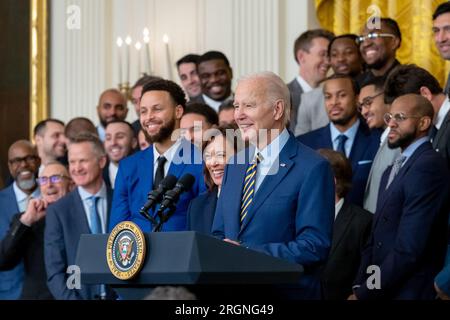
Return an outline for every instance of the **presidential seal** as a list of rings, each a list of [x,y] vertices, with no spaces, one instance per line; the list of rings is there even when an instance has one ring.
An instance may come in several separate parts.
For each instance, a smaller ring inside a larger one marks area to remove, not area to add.
[[[138,274],[143,266],[146,252],[146,246],[144,234],[139,227],[135,223],[128,221],[124,221],[115,226],[109,236],[106,251],[107,262],[110,270],[115,277],[122,280],[126,280],[131,279]]]

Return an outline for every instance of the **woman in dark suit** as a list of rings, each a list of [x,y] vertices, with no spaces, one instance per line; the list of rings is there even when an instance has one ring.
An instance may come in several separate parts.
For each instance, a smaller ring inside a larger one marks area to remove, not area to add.
[[[188,230],[196,231],[205,234],[210,234],[215,212],[218,195],[219,195],[226,163],[238,150],[242,143],[235,134],[238,126],[229,124],[208,130],[206,134],[208,138],[203,152],[204,162],[204,174],[205,182],[209,189],[191,201],[188,209],[187,218],[187,226]],[[226,130],[233,130],[233,134],[226,136]]]

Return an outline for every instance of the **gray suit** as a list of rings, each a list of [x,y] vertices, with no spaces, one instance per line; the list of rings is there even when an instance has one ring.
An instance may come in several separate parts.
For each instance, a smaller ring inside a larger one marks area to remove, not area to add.
[[[294,131],[296,125],[297,119],[297,114],[298,110],[301,100],[301,96],[303,92],[303,88],[302,88],[297,80],[297,78],[295,78],[287,85],[289,89],[291,97],[291,108],[290,121],[290,125],[289,130]]]
[[[381,178],[384,172],[393,162],[398,156],[401,152],[400,148],[392,149],[388,148],[388,140],[387,137],[378,150],[373,161],[371,169],[368,178],[364,196],[363,208],[375,214],[377,202]]]
[[[294,132],[296,136],[306,133],[325,126],[329,123],[329,119],[325,108],[325,104],[324,100],[323,89],[319,87],[308,92],[302,94],[300,106],[298,107],[298,111],[296,125]]]
[[[449,168],[450,168],[450,110],[446,115],[439,130],[437,132],[432,142],[433,148],[441,154],[445,159]]]

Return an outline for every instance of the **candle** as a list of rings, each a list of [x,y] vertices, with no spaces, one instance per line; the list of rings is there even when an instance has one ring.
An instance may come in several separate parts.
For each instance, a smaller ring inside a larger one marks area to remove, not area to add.
[[[122,56],[121,52],[122,50],[121,48],[123,44],[123,41],[121,37],[118,37],[116,42],[118,49],[118,73],[119,87],[121,86],[122,82]]]
[[[129,84],[130,76],[129,78],[130,72],[130,48],[132,41],[131,37],[129,36],[127,36],[125,40],[126,45],[126,67],[125,71],[126,77],[125,81]]]
[[[169,43],[169,38],[167,34],[166,33],[163,37],[163,42],[165,43],[166,53],[167,74],[167,78],[168,80],[172,80],[172,69],[170,56]]]
[[[150,75],[152,74],[151,66],[150,53],[150,40],[148,27],[143,30],[143,40],[145,44],[145,53],[146,57],[145,59],[146,67],[145,69],[147,74]]]
[[[141,68],[141,51],[140,51],[142,46],[140,42],[137,42],[135,45],[135,47],[137,51],[137,77],[140,78]]]

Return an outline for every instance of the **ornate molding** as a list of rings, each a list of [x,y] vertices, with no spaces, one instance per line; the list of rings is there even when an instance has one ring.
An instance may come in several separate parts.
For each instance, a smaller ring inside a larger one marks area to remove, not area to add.
[[[30,18],[31,35],[30,40],[30,141],[33,137],[33,128],[38,122],[48,117],[48,69],[47,65],[48,59],[48,4],[47,0],[30,0],[31,13]]]

